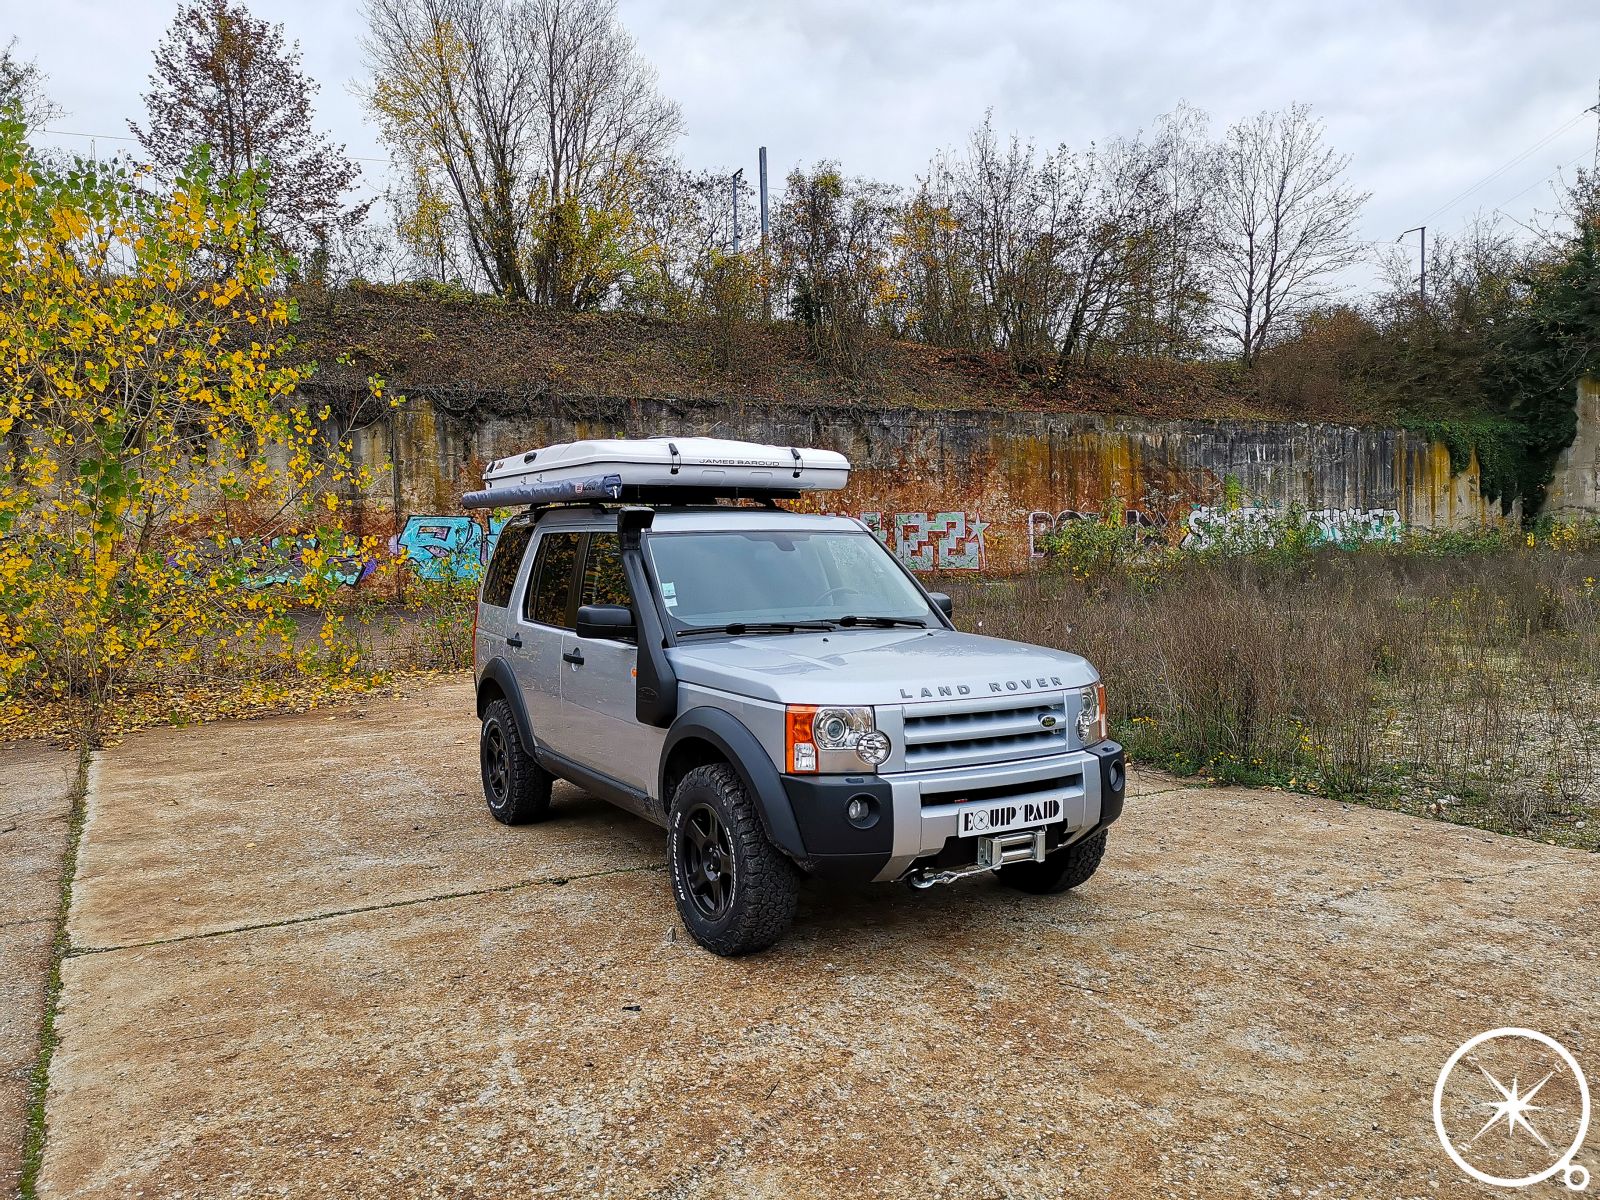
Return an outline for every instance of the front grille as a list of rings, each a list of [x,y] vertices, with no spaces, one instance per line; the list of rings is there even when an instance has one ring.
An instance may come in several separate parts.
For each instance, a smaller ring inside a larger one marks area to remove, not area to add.
[[[973,787],[955,783],[946,785],[924,784],[921,799],[923,807],[953,804],[977,803],[999,800],[1024,800],[1058,798],[1075,790],[1082,792],[1082,772],[1050,779],[1032,779],[985,787]]]
[[[1014,760],[1061,752],[1069,749],[1068,716],[1063,695],[1020,699],[1012,697],[929,705],[909,705],[903,710],[905,759],[907,769],[934,769]]]

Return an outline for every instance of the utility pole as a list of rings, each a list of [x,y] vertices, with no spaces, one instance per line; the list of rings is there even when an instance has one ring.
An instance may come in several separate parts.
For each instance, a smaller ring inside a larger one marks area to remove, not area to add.
[[[739,183],[742,177],[743,167],[734,172],[731,180],[732,192],[732,211],[733,215],[732,234],[732,252],[736,257],[739,253],[740,246],[739,239],[738,208],[739,188]]]
[[[771,322],[771,294],[768,279],[769,269],[768,246],[768,191],[767,148],[763,145],[759,149],[759,190],[761,245],[761,256],[764,320]],[[1596,147],[1600,147],[1599,140]]]
[[[1600,85],[1597,85],[1597,103],[1584,111],[1596,114],[1596,129],[1594,153],[1592,168],[1595,172],[1600,172]]]
[[[1419,302],[1425,309],[1426,303],[1426,225],[1406,230],[1395,239],[1398,242],[1413,232],[1419,233],[1420,271],[1419,282]]]

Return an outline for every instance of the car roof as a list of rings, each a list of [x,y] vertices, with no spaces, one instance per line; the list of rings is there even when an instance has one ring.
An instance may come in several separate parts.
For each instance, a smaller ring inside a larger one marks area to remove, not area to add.
[[[657,508],[651,529],[655,532],[770,530],[805,531],[861,532],[863,527],[857,519],[840,515],[796,513],[780,509],[708,505]],[[615,528],[617,510],[576,507],[547,510],[538,520],[540,529],[574,529]]]

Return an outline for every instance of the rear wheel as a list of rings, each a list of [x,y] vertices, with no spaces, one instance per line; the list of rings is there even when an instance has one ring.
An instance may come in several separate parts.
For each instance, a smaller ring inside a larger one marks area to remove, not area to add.
[[[503,698],[491,702],[484,713],[480,736],[480,762],[484,795],[491,814],[501,824],[514,825],[541,820],[549,814],[553,779],[537,762],[523,745],[510,704]]]
[[[699,767],[686,774],[674,791],[668,829],[668,855],[675,901],[686,930],[704,947],[722,956],[736,956],[765,950],[780,940],[791,924],[797,903],[800,870],[767,840],[755,806],[732,767],[719,763]]]
[[[1050,855],[1042,862],[1023,862],[1001,867],[997,873],[1001,883],[1018,890],[1034,894],[1056,894],[1075,888],[1088,880],[1096,871],[1104,854],[1108,830],[1102,830]]]

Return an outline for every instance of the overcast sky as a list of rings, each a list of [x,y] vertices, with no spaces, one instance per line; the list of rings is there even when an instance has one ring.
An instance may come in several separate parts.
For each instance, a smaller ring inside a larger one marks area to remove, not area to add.
[[[775,186],[793,165],[837,158],[847,172],[909,184],[936,148],[956,146],[992,106],[997,126],[1054,145],[1136,132],[1183,100],[1208,112],[1217,127],[1264,108],[1309,101],[1327,122],[1329,141],[1352,156],[1352,179],[1372,196],[1363,220],[1362,237],[1379,243],[1418,223],[1448,233],[1475,212],[1500,209],[1518,222],[1551,205],[1550,181],[1558,168],[1591,161],[1600,52],[1600,3],[1591,0],[1344,0],[1335,5],[1235,0],[1066,3],[1038,0],[619,0],[622,19],[660,73],[662,90],[682,104],[687,132],[680,151],[690,166],[755,170],[757,145],[768,145]],[[51,129],[98,136],[101,155],[125,146],[104,135],[126,135],[126,118],[138,117],[152,49],[176,8],[169,0],[3,0],[19,51],[49,72],[52,97],[69,113]],[[384,172],[383,151],[351,90],[362,75],[360,12],[354,0],[251,0],[250,7],[300,41],[309,73],[322,83],[318,118],[379,183]],[[56,136],[58,145],[85,150],[83,137]]]

